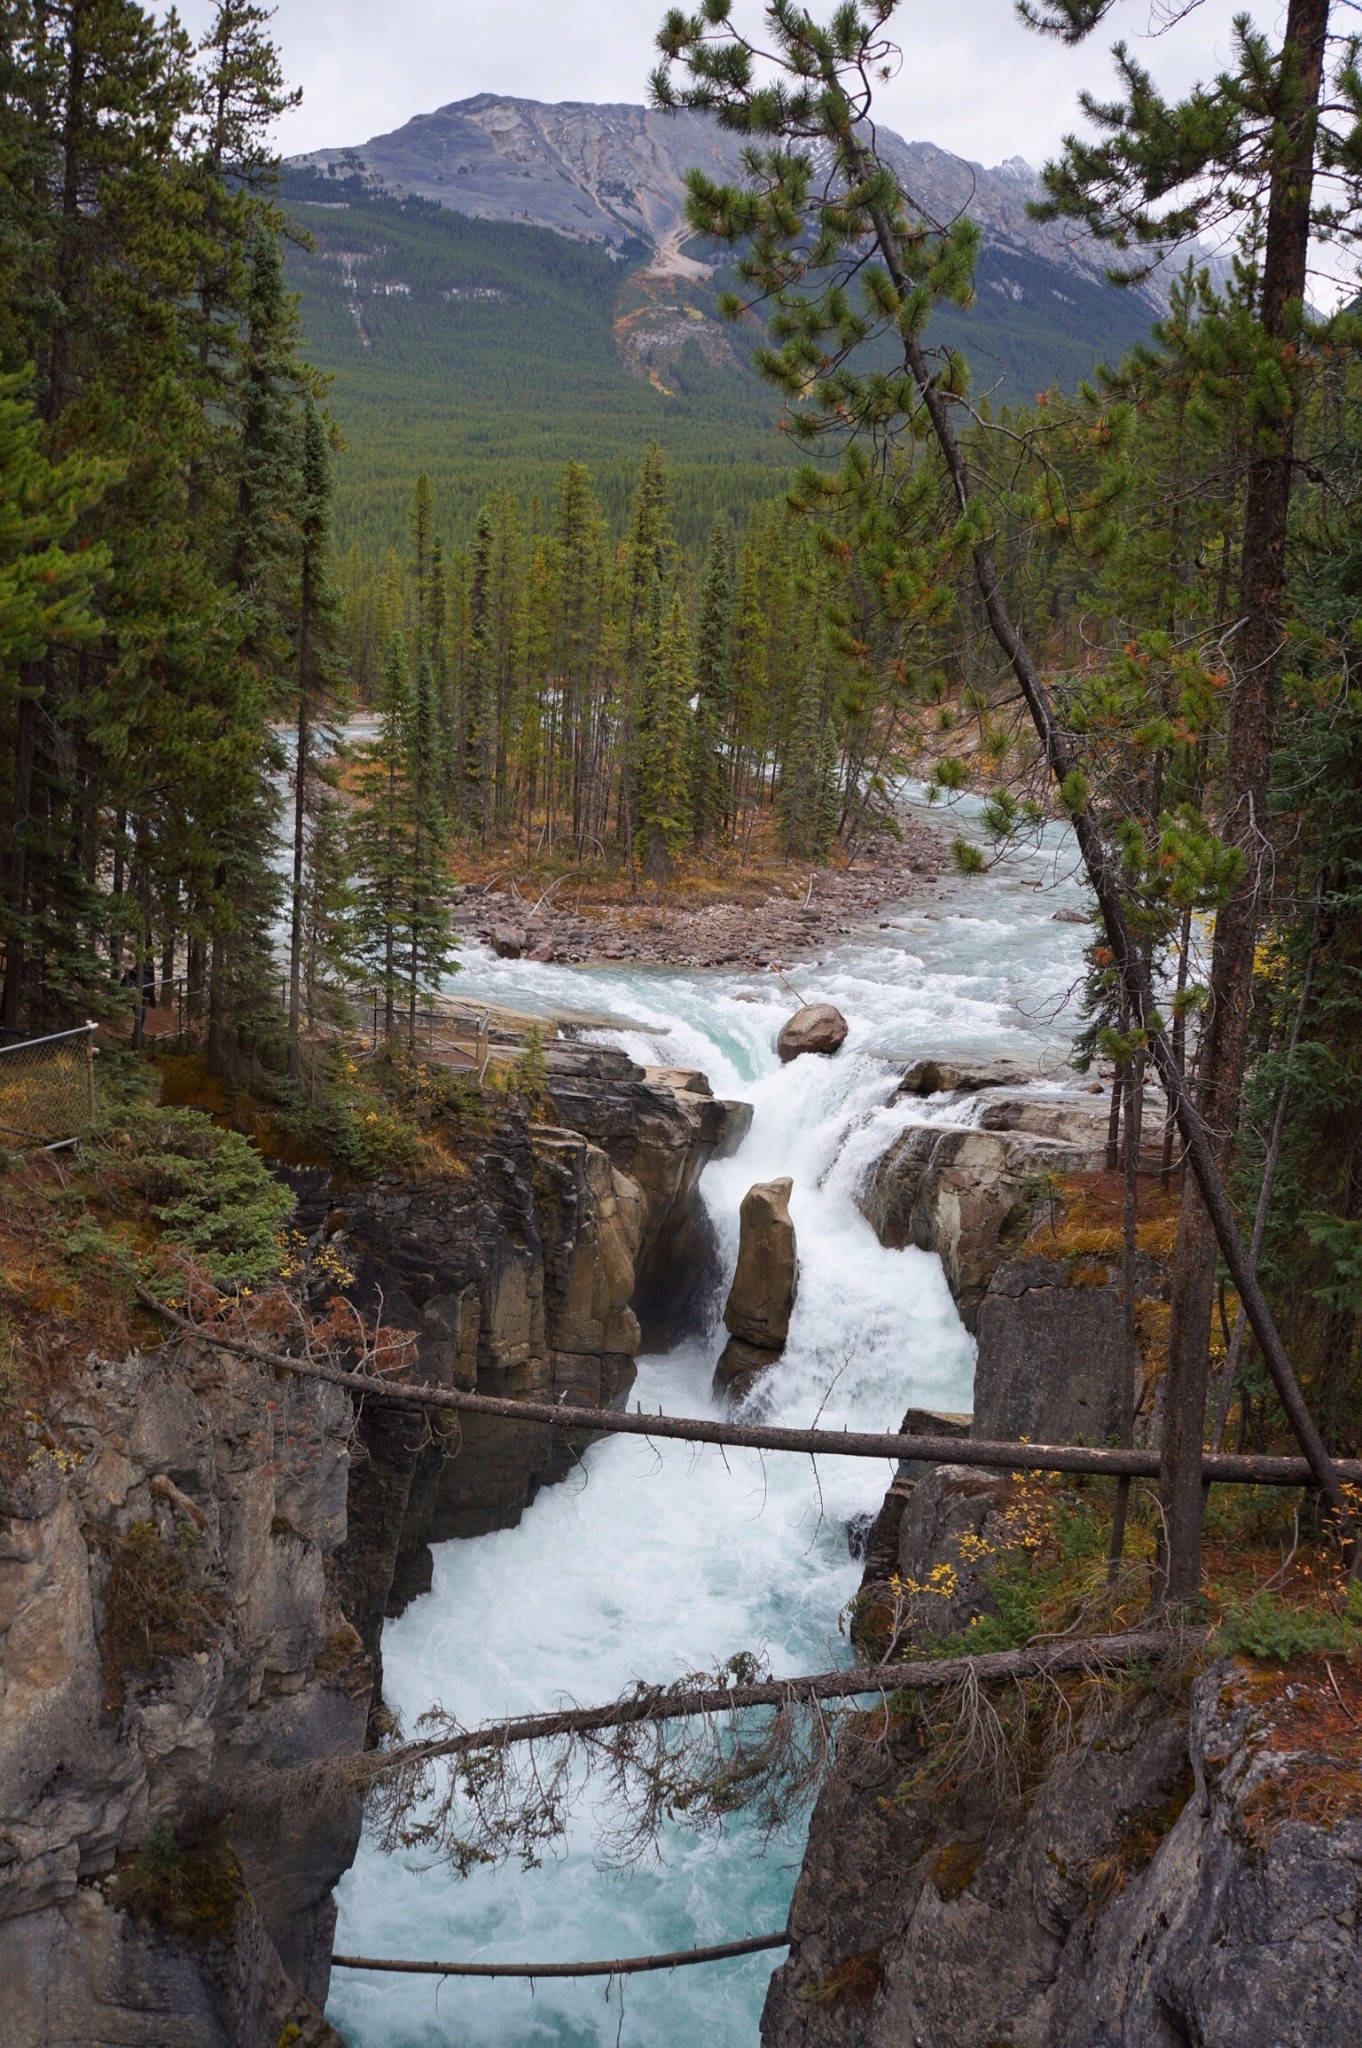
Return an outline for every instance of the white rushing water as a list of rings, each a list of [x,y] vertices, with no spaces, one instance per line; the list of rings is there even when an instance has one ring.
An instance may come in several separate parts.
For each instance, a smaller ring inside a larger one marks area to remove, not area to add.
[[[794,1001],[770,974],[553,968],[468,953],[457,993],[547,1013],[571,1005],[653,1027],[610,1035],[638,1061],[703,1069],[717,1094],[753,1102],[754,1127],[736,1158],[711,1165],[701,1183],[731,1273],[741,1195],[757,1179],[792,1175],[800,1286],[786,1354],[762,1391],[763,1419],[806,1426],[894,1427],[909,1404],[969,1408],[974,1354],[933,1255],[881,1249],[851,1198],[860,1176],[901,1126],[933,1112],[923,1103],[887,1105],[896,1077],[887,1059],[1008,1053],[1058,1061],[1075,1021],[1058,1013],[1079,972],[1083,929],[1053,920],[1056,908],[1080,902],[1060,834],[985,880],[946,885],[790,974],[803,999],[836,1002],[851,1026],[840,1056],[778,1065],[773,1042]],[[803,1459],[617,1439],[592,1446],[579,1473],[540,1494],[517,1528],[436,1548],[433,1589],[384,1630],[385,1692],[408,1726],[434,1701],[470,1724],[562,1702],[607,1700],[638,1677],[660,1682],[760,1648],[778,1675],[846,1661],[838,1620],[860,1577],[846,1543],[847,1518],[879,1507],[891,1469],[868,1461]],[[765,1850],[740,1821],[719,1839],[670,1836],[660,1865],[619,1873],[598,1866],[589,1808],[577,1820],[565,1854],[532,1871],[422,1872],[365,1844],[341,1887],[337,1950],[398,1957],[544,1961],[639,1954],[731,1940],[783,1926],[803,1844],[793,1833]],[[755,2048],[764,1989],[779,1956],[763,1955],[629,1980],[619,1983],[438,1980],[335,1973],[329,2013],[352,2047],[567,2048]],[[724,1335],[721,1330],[640,1364],[633,1400],[678,1414],[716,1413],[709,1382]]]

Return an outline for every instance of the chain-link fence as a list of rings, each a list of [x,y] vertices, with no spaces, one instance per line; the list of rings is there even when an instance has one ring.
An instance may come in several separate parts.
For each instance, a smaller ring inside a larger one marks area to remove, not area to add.
[[[39,1038],[0,1043],[0,1143],[17,1149],[51,1149],[72,1144],[94,1121],[96,1105],[94,1073],[94,1036],[96,1028],[93,1024]]]

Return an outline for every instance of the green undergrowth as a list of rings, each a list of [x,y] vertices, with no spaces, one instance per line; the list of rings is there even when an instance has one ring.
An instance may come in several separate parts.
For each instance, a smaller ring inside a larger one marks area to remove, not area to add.
[[[261,1157],[279,1166],[320,1167],[361,1180],[388,1174],[439,1174],[458,1162],[470,1135],[484,1129],[515,1091],[515,1072],[499,1089],[492,1079],[481,1085],[472,1074],[399,1047],[371,1051],[340,1042],[313,1052],[305,1082],[296,1085],[282,1076],[255,1074],[250,1086],[231,1086],[212,1074],[202,1053],[163,1053],[157,1060],[162,1102],[205,1112],[220,1127],[241,1133]]]
[[[13,1471],[40,1455],[64,1455],[44,1423],[54,1394],[93,1351],[105,1356],[162,1341],[166,1332],[138,1300],[138,1285],[168,1300],[182,1294],[186,1266],[226,1293],[252,1294],[296,1273],[297,1241],[288,1228],[295,1198],[280,1169],[322,1168],[339,1188],[390,1175],[414,1179],[457,1179],[465,1174],[488,1136],[509,1117],[542,1118],[550,1109],[542,1044],[533,1032],[520,1055],[495,1068],[486,1081],[401,1049],[366,1053],[338,1041],[311,1052],[311,1069],[301,1087],[280,1076],[256,1073],[249,1087],[213,1075],[202,1053],[158,1049],[140,1057],[115,1047],[100,1072],[104,1113],[78,1153],[60,1158],[0,1158],[0,1470]]]
[[[928,1624],[900,1654],[941,1658],[1012,1651],[1041,1640],[1121,1632],[1147,1620],[1157,1563],[1158,1509],[1151,1487],[1132,1489],[1121,1567],[1112,1579],[1108,1561],[1115,1482],[1097,1480],[1075,1485],[1056,1478],[1015,1475],[999,1503],[1005,1538],[977,1548],[975,1560],[986,1586],[988,1609],[963,1629],[941,1634],[930,1629],[930,1600],[918,1606]],[[1204,1528],[1204,1591],[1197,1612],[1187,1618],[1207,1631],[1196,1665],[1239,1652],[1264,1661],[1328,1653],[1347,1658],[1362,1654],[1362,1586],[1349,1581],[1330,1531],[1301,1516],[1298,1495],[1278,1488],[1213,1489]]]
[[[126,1106],[107,1117],[86,1149],[80,1178],[100,1209],[120,1219],[143,1220],[155,1227],[162,1242],[193,1260],[218,1287],[264,1284],[279,1273],[280,1237],[294,1205],[291,1191],[271,1175],[250,1142],[238,1132],[218,1128],[208,1117],[189,1109],[140,1104]]]
[[[1261,1661],[1287,1661],[1297,1657],[1326,1654],[1348,1657],[1362,1654],[1362,1589],[1355,1581],[1346,1588],[1338,1605],[1331,1602],[1307,1607],[1287,1596],[1261,1588],[1250,1595],[1232,1594],[1226,1600],[1212,1639],[1215,1655],[1242,1653]]]
[[[228,1939],[233,1935],[239,1908],[248,1895],[241,1871],[229,1846],[221,1839],[185,1846],[165,1819],[156,1821],[136,1855],[120,1864],[105,1888],[112,1904],[144,1924],[151,1924],[200,1946]]]

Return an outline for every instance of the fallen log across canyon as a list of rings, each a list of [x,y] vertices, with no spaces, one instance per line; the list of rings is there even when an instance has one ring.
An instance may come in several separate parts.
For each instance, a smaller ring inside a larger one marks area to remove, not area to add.
[[[598,1976],[612,1977],[702,1964],[789,1946],[789,1931],[783,1931],[687,1950],[606,1960],[546,1963],[486,1963],[451,1961],[414,1961],[335,1954],[331,1957],[332,1966],[355,1970],[422,1975],[535,1979]]]
[[[849,1668],[745,1684],[699,1686],[684,1681],[672,1687],[644,1687],[601,1706],[568,1708],[448,1733],[365,1753],[353,1766],[354,1781],[368,1786],[395,1772],[412,1771],[439,1760],[523,1744],[762,1708],[780,1709],[876,1695],[886,1700],[905,1692],[945,1691],[957,1686],[973,1689],[991,1683],[1028,1681],[1075,1673],[1097,1676],[1122,1666],[1190,1653],[1203,1644],[1206,1631],[1141,1628],[1118,1634],[1043,1643],[1015,1650]]]
[[[279,1371],[325,1381],[370,1399],[426,1411],[464,1412],[594,1434],[623,1434],[784,1453],[898,1460],[1002,1469],[1135,1478],[1156,1478],[1161,1465],[1156,1451],[887,1433],[794,1428],[522,1401],[452,1389],[415,1385],[386,1376],[352,1371],[317,1360],[269,1350],[223,1334],[179,1314],[145,1290],[138,1289],[143,1303],[181,1331]],[[1208,1483],[1308,1487],[1315,1483],[1306,1458],[1258,1454],[1203,1453],[1201,1478]],[[1337,1459],[1333,1466],[1344,1482],[1362,1483],[1362,1459]]]

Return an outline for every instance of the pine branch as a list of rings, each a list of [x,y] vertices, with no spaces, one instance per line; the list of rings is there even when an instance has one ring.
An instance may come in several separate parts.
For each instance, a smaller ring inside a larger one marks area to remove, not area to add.
[[[1200,1646],[1206,1632],[1144,1628],[1122,1634],[1065,1641],[1004,1652],[852,1668],[731,1686],[646,1688],[606,1704],[516,1718],[367,1754],[357,1767],[370,1782],[394,1772],[417,1769],[435,1761],[527,1743],[763,1708],[781,1709],[874,1695],[943,1691],[960,1684],[1016,1683],[1079,1672],[1096,1675],[1112,1667],[1156,1659]]]

